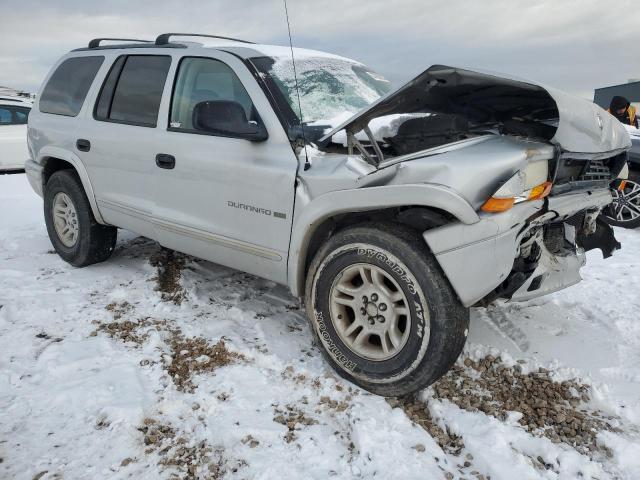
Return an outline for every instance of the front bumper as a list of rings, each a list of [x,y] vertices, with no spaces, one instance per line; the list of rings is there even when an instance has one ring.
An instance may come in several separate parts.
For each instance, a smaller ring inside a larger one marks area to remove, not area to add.
[[[552,223],[559,223],[581,212],[599,210],[613,201],[608,189],[585,191],[555,196],[546,199],[518,204],[508,211],[498,214],[481,214],[479,222],[469,225],[458,222],[424,232],[423,236],[464,306],[472,306],[496,290],[509,276],[514,266],[514,261],[520,254],[522,239],[543,226]],[[540,256],[535,270],[516,291],[508,296],[513,300],[525,300],[553,292],[574,284],[580,281],[579,269],[585,262],[583,250],[578,247],[570,254],[555,255],[546,248],[544,242],[540,242]],[[566,230],[571,237],[571,228]]]
[[[25,172],[28,180],[33,190],[41,197],[43,197],[43,167],[31,159],[28,159],[25,163]]]

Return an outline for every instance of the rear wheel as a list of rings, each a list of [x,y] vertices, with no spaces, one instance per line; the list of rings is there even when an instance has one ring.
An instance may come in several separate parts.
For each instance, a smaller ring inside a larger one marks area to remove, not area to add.
[[[49,237],[57,253],[67,262],[77,267],[81,267],[106,260],[111,256],[117,239],[117,231],[116,227],[101,225],[96,221],[78,175],[74,170],[61,170],[53,174],[49,179],[45,187],[44,198],[44,214]]]
[[[458,357],[465,343],[468,330],[469,311],[462,306],[421,237],[413,231],[397,225],[364,225],[343,230],[332,237],[317,254],[310,267],[306,289],[306,306],[310,322],[326,357],[334,369],[342,376],[373,393],[389,396],[403,395],[428,386],[445,373]]]

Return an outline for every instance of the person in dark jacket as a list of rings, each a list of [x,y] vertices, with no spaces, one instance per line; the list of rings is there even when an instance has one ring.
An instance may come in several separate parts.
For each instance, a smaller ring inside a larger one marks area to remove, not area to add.
[[[625,98],[620,96],[614,96],[610,104],[608,111],[622,123],[638,128],[638,120],[635,107],[631,106],[629,101]]]

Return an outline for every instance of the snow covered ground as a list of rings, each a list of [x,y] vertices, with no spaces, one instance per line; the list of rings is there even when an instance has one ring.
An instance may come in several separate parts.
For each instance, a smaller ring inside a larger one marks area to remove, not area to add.
[[[321,479],[333,478],[428,479],[452,478],[507,479],[640,478],[640,231],[615,231],[624,249],[605,261],[598,252],[589,252],[582,283],[562,292],[524,304],[502,305],[473,310],[469,343],[454,372],[413,399],[386,399],[368,394],[337,377],[312,345],[309,328],[295,301],[275,284],[220,266],[163,251],[152,242],[121,231],[116,252],[108,262],[78,270],[64,263],[52,250],[42,218],[41,200],[30,190],[24,175],[0,175],[0,479],[198,478]],[[511,411],[515,402],[526,414]],[[548,393],[549,403],[537,403]]]

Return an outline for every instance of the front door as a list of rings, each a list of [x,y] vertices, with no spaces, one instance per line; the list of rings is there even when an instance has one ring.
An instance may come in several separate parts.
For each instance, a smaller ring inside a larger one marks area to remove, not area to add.
[[[285,133],[263,92],[242,62],[230,54],[218,51],[217,58],[183,57],[177,68],[167,128],[160,145],[154,183],[155,193],[154,219],[160,242],[165,246],[283,283],[286,282],[286,263],[291,230],[296,172],[298,163]],[[269,138],[247,138],[247,132],[259,129],[264,126]]]

